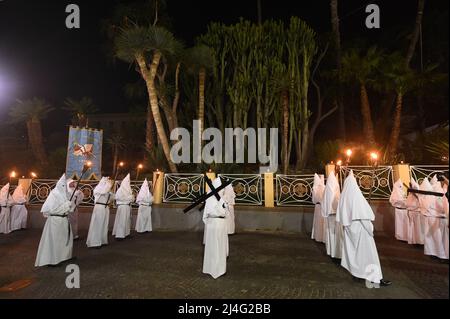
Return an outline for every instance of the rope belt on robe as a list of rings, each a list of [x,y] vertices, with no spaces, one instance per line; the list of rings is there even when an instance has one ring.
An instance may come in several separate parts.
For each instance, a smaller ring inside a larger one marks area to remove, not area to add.
[[[208,218],[216,218],[225,219],[225,216],[214,216],[208,215],[207,219]]]
[[[143,203],[139,204],[140,206],[151,207],[151,204],[146,204]]]
[[[106,207],[110,205],[106,203],[104,203],[96,202],[95,205],[102,205]]]
[[[71,228],[69,220],[67,221],[68,223],[68,230],[67,237],[66,246],[68,246],[70,238],[71,230]],[[53,217],[68,218],[68,214],[64,215],[50,214],[49,216]]]

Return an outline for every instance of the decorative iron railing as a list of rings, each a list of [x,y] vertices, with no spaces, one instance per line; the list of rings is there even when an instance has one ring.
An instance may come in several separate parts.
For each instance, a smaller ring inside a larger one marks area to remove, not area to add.
[[[44,203],[47,197],[51,190],[56,186],[57,180],[48,180],[41,179],[37,180],[33,180],[32,183],[29,195],[29,204],[40,204]],[[81,181],[79,185],[79,189],[83,192],[84,198],[80,206],[94,206],[94,194],[93,192],[99,181]],[[134,196],[136,197],[139,191],[143,181],[131,181],[131,186]],[[114,192],[120,185],[120,181],[115,183]],[[152,187],[151,181],[148,186]]]
[[[253,205],[263,205],[263,195],[262,176],[259,174],[219,174],[218,176],[222,178],[231,180],[236,196],[235,200],[236,204]]]
[[[168,173],[164,175],[164,185],[163,202],[168,203],[188,203],[192,202],[199,196],[204,193],[204,174],[181,174],[183,173],[172,174]]]
[[[435,174],[440,173],[447,173],[448,175],[449,170],[449,166],[439,165],[431,166],[433,165],[411,165],[410,168],[410,174],[411,178],[412,178],[420,184],[423,180],[424,178],[428,178],[428,179],[432,178]]]
[[[376,167],[366,166],[350,166],[346,167],[341,167],[339,173],[340,184],[342,189],[344,181],[351,169],[353,172],[359,187],[366,199],[370,197],[375,200],[380,199],[388,199],[391,194],[394,181],[393,180],[393,170],[392,166],[380,166]]]
[[[312,188],[314,180],[314,175],[276,175],[276,206],[313,206],[312,199]]]

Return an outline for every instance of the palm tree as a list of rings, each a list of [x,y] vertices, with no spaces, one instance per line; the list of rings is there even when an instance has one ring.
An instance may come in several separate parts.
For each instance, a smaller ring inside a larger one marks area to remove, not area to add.
[[[336,64],[338,76],[338,83],[340,83],[340,77],[342,69],[342,62],[341,55],[342,57],[341,46],[341,38],[339,24],[338,4],[338,0],[330,0],[331,21],[333,36],[335,52]],[[339,111],[339,123],[339,134],[342,139],[346,140],[346,133],[345,118],[344,105],[342,95],[342,87],[339,87],[339,91],[337,97],[336,95],[334,104],[338,105]]]
[[[111,137],[106,140],[107,144],[111,147],[113,159],[113,169],[112,176],[115,176],[119,158],[119,151],[125,148],[126,144],[124,139],[120,134],[116,133],[115,133],[111,135]]]
[[[188,50],[186,54],[186,61],[188,69],[192,73],[198,75],[198,119],[200,121],[199,130],[200,144],[201,146],[203,141],[201,137],[204,128],[205,118],[205,89],[206,77],[207,73],[211,70],[214,64],[213,55],[213,51],[208,47],[204,45],[199,45]]]
[[[416,18],[414,30],[412,34],[410,43],[406,56],[405,62],[405,66],[409,66],[415,51],[416,46],[418,41],[421,29],[422,20],[425,2],[425,0],[418,0],[418,4]]]
[[[389,161],[393,161],[396,155],[401,125],[401,119],[403,104],[403,100],[405,93],[409,91],[413,87],[415,80],[414,73],[410,68],[406,66],[404,59],[399,53],[393,53],[387,59],[387,70],[383,73],[386,78],[389,87],[396,92],[396,101],[395,105],[393,126],[391,132],[387,148]]]
[[[115,40],[115,48],[116,56],[120,59],[130,63],[136,63],[139,69],[140,73],[146,84],[148,94],[150,103],[150,110],[153,115],[158,136],[163,148],[164,153],[168,162],[171,172],[177,172],[176,165],[171,161],[169,143],[162,120],[159,108],[158,94],[155,84],[155,80],[159,68],[163,62],[164,57],[174,54],[179,45],[173,34],[161,27],[154,26],[142,27],[137,25],[127,28],[121,28],[120,32]]]
[[[65,106],[63,109],[70,112],[73,117],[77,120],[77,125],[80,127],[88,127],[88,120],[87,116],[98,111],[97,106],[93,103],[92,99],[88,97],[84,97],[79,100],[74,99],[69,97],[64,102]]]
[[[271,85],[274,87],[274,91],[280,94],[280,98],[282,111],[282,116],[281,120],[282,124],[282,150],[281,154],[282,166],[283,174],[287,175],[289,166],[289,131],[290,109],[290,94],[291,88],[294,82],[291,78],[291,76],[286,72],[284,67],[281,67],[279,71],[272,79]]]
[[[25,122],[27,127],[28,136],[28,140],[35,158],[44,166],[48,165],[48,160],[43,141],[41,121],[47,117],[48,113],[55,109],[44,100],[35,97],[31,99],[22,101],[18,100],[16,104],[11,109],[9,113],[13,123]]]
[[[365,55],[362,55],[360,51],[356,49],[352,49],[345,53],[342,59],[342,78],[351,83],[355,81],[359,84],[360,90],[360,100],[361,112],[363,120],[363,133],[370,146],[374,146],[376,144],[374,131],[371,113],[371,109],[366,86],[372,82],[375,72],[379,66],[382,59],[382,53],[375,47],[370,47]]]

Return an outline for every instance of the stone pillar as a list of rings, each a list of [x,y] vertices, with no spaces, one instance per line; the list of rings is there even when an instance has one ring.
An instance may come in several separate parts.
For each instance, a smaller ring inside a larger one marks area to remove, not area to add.
[[[211,171],[208,171],[206,174],[206,175],[212,182],[216,177],[216,173]],[[209,187],[205,182],[205,192],[208,192],[209,191]]]
[[[331,172],[335,172],[335,164],[330,164],[330,163],[326,165],[325,168],[325,178],[327,178],[330,173]]]
[[[275,200],[274,195],[274,174],[270,172],[266,172],[268,173],[264,173],[264,197],[265,207],[274,207]]]
[[[164,187],[164,172],[158,171],[154,172],[153,173],[153,203],[156,204],[160,204],[162,203]]]
[[[410,169],[409,164],[396,164],[398,165],[393,165],[393,174],[394,182],[395,182],[399,179],[405,184],[409,186],[410,184],[411,177],[410,176]],[[405,188],[405,194],[407,190]]]

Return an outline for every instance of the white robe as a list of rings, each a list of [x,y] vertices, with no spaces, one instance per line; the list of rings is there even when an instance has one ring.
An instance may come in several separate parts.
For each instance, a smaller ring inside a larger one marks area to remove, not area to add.
[[[207,199],[203,215],[203,221],[208,224],[205,236],[205,243],[203,265],[203,273],[211,275],[215,279],[226,273],[226,263],[228,248],[228,224],[225,218],[227,217],[228,212],[227,208],[224,208],[225,203],[223,199],[219,201],[213,196]],[[214,187],[219,187],[221,184],[220,178],[216,178],[213,182]]]
[[[228,210],[229,214],[228,214],[226,219],[228,224],[228,234],[234,234],[235,232],[235,212],[234,214],[235,199],[236,195],[233,188],[231,184],[224,188],[224,193],[223,198],[225,202],[226,202],[228,206]]]
[[[27,199],[24,193],[21,185],[16,187],[16,188],[12,196],[11,195],[13,204],[11,208],[10,223],[11,227],[11,231],[13,231],[27,228],[28,213],[27,209],[25,205]]]
[[[79,216],[78,207],[80,205],[84,198],[84,194],[81,190],[77,190],[74,195],[71,202],[71,208],[69,214],[69,221],[71,225],[74,236],[74,239],[78,238],[78,214]],[[73,191],[71,188],[69,192],[71,196]]]
[[[378,283],[383,278],[378,254],[373,235],[374,228],[372,222],[376,218],[369,204],[362,194],[351,171],[344,184],[343,190],[340,199],[337,214],[337,221],[343,224],[344,230],[343,246],[341,265],[346,269],[355,277],[365,279],[371,282]]]
[[[41,211],[47,219],[43,230],[36,258],[35,265],[37,267],[48,265],[56,265],[64,261],[72,258],[73,236],[68,219],[68,214],[70,209],[71,203],[67,197],[65,177],[64,174],[57,184],[55,188],[51,193],[42,207]]]
[[[400,178],[394,184],[392,193],[389,200],[391,204],[395,209],[395,239],[403,241],[408,241],[408,233],[409,223],[408,212],[406,208],[406,198],[403,183]]]
[[[122,239],[130,235],[131,227],[131,204],[134,198],[132,192],[130,184],[130,178],[129,173],[126,178],[122,182],[119,188],[116,193],[115,197],[117,206],[115,220],[113,228],[112,235],[118,238]]]
[[[315,174],[314,178],[314,182],[312,190],[312,202],[315,204],[312,231],[310,237],[318,242],[326,243],[325,233],[326,235],[326,223],[325,225],[326,219],[322,216],[321,209],[321,201],[322,203],[325,187],[324,179],[323,175],[319,176],[320,175]]]
[[[108,231],[110,211],[109,206],[104,204],[109,204],[113,198],[113,193],[109,197],[109,201],[107,202],[108,198],[108,194],[104,194],[99,196],[94,207],[91,217],[89,229],[86,243],[88,247],[97,247],[108,244]],[[104,203],[102,204],[96,204],[98,203]]]
[[[152,221],[151,216],[152,208],[151,206],[153,202],[153,197],[149,189],[147,180],[145,180],[136,199],[136,201],[139,205],[137,218],[136,222],[136,226],[135,228],[138,233],[151,232],[152,230]]]
[[[429,195],[421,195],[428,197],[428,201],[424,205],[422,213],[423,212],[425,219],[424,246],[424,254],[426,255],[435,256],[442,259],[448,259],[448,253],[445,248],[446,242],[448,246],[448,229],[446,219],[444,204],[443,200],[447,201],[447,197],[437,197]],[[445,192],[438,181],[433,187],[427,180],[423,181],[421,189],[427,191],[432,191],[441,193]],[[447,234],[447,239],[444,238]]]
[[[333,258],[341,258],[342,252],[342,244],[343,232],[342,225],[336,221],[336,213],[337,207],[339,202],[340,192],[339,184],[333,172],[332,171],[328,177],[327,182],[325,188],[324,195],[322,203],[321,208],[322,215],[325,219],[326,228],[325,237],[326,250],[327,254]]]
[[[421,214],[420,209],[419,201],[417,195],[413,193],[409,193],[406,202],[408,221],[408,234],[407,236],[408,244],[417,244],[424,245],[424,216]],[[419,189],[419,185],[413,180],[411,180],[411,187],[414,189]]]
[[[0,234],[7,234],[11,232],[10,226],[11,206],[11,199],[9,195],[9,183],[2,187],[0,191]]]

